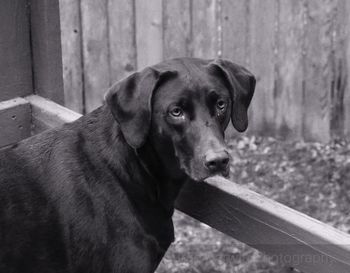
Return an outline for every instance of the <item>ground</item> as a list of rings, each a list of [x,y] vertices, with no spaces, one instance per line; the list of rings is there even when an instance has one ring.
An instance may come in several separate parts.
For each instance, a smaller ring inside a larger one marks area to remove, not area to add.
[[[350,200],[350,143],[337,141],[328,144],[280,141],[272,138],[252,137],[238,137],[228,142],[232,152],[231,180],[246,186],[253,190],[346,232],[350,234],[350,216],[349,212]],[[275,273],[280,272],[282,266],[269,257],[177,211],[174,216],[174,222],[176,234],[176,242],[169,248],[156,273],[174,272],[189,273],[201,272],[206,273],[230,272],[249,273],[253,272],[262,273]]]

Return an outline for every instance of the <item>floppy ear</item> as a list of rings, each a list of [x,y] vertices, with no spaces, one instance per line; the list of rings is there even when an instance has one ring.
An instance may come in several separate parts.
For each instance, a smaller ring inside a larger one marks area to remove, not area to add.
[[[217,59],[209,64],[209,69],[214,69],[214,70],[218,68],[225,79],[229,89],[232,101],[231,120],[233,125],[237,131],[242,132],[246,130],[248,125],[248,116],[247,114],[248,108],[254,93],[256,81],[255,78],[248,70],[241,66],[226,60],[221,59]]]
[[[147,137],[150,128],[152,105],[151,106],[153,92],[157,87],[161,78],[169,73],[167,72],[161,72],[149,67],[139,72],[137,72],[122,80],[114,84],[107,92],[105,96],[105,100],[110,108],[113,115],[119,124],[124,137],[127,143],[134,148],[138,148],[143,145]]]

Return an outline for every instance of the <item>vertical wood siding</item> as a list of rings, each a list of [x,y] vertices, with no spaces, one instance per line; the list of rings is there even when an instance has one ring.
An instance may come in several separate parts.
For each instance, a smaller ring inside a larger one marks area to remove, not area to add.
[[[350,21],[349,17],[350,5],[348,0],[208,0],[147,0],[60,0],[65,100],[66,106],[80,112],[89,112],[101,104],[105,92],[112,83],[135,71],[169,58],[184,56],[207,58],[223,57],[248,67],[257,76],[257,88],[250,112],[250,125],[249,132],[264,135],[276,136],[286,139],[301,139],[326,142],[333,138],[350,137]]]

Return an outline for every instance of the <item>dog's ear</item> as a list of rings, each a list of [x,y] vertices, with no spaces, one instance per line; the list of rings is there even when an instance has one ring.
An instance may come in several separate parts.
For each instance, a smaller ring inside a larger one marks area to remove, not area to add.
[[[152,99],[152,95],[154,91],[158,86],[161,80],[173,72],[169,71],[161,72],[150,67],[149,67],[139,72],[137,72],[114,84],[107,92],[105,96],[105,100],[110,108],[113,115],[119,124],[124,137],[127,143],[132,147],[136,149],[143,145],[148,135],[151,123]]]
[[[248,118],[247,111],[254,93],[256,80],[255,78],[248,70],[241,66],[231,62],[227,60],[218,59],[209,63],[208,67],[212,72],[221,74],[224,78],[230,91],[232,101],[231,120],[233,125],[237,131],[242,132],[246,130],[248,125]]]

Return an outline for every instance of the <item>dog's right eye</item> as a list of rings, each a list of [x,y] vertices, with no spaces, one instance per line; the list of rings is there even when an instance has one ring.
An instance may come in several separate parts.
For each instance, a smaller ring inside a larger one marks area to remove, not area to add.
[[[171,108],[169,112],[171,116],[178,118],[183,116],[183,112],[181,108],[177,106],[176,106],[172,108]]]

